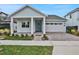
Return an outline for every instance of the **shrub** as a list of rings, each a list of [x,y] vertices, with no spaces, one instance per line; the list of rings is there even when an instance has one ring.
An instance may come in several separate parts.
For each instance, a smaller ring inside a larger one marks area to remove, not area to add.
[[[23,33],[22,35],[21,33],[21,37],[24,37]]]
[[[24,36],[23,34],[23,38],[21,35],[21,37],[17,34],[15,37],[14,34],[11,36],[5,36],[5,39],[12,40],[32,40],[32,37],[30,36]]]
[[[27,36],[28,36],[28,34],[24,35]]]
[[[21,37],[21,34],[17,34],[17,36]]]
[[[74,29],[72,29],[71,32],[76,32],[76,30]]]
[[[77,31],[75,29],[71,29],[71,33],[73,34]]]
[[[0,33],[3,34],[4,34],[5,31],[2,29],[0,29]]]
[[[69,33],[74,34],[77,30],[78,29],[74,26],[70,26],[66,27],[66,32]]]
[[[45,33],[42,38],[42,40],[48,40],[48,38]]]
[[[6,34],[10,33],[10,30],[9,29],[4,29],[4,32],[8,33]]]
[[[14,34],[11,35],[14,36]]]
[[[2,34],[6,35],[9,35],[10,34],[10,30],[6,28],[7,29],[0,29],[0,35],[4,35]]]
[[[34,39],[34,35],[33,34],[31,35],[32,39]]]
[[[79,36],[79,32],[75,32],[75,35],[78,36]]]
[[[10,33],[4,33],[4,35],[10,36]]]

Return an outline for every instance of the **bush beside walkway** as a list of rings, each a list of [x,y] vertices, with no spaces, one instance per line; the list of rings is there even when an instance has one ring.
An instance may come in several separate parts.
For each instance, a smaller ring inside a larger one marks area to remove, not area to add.
[[[5,35],[4,38],[4,40],[32,40],[33,38],[33,36],[27,36],[29,35],[25,36],[20,36],[16,35],[16,36]]]

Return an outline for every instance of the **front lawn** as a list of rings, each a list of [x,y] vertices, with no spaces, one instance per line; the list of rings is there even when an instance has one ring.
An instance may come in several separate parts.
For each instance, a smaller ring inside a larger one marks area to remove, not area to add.
[[[0,45],[0,55],[52,55],[52,53],[53,47],[51,46],[26,46],[12,45]]]

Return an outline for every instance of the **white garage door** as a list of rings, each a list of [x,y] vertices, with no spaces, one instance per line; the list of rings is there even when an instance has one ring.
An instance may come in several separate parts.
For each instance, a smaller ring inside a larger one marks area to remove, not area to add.
[[[49,22],[47,23],[46,24],[46,32],[65,32],[65,26],[63,22],[57,22],[51,23],[53,22]]]

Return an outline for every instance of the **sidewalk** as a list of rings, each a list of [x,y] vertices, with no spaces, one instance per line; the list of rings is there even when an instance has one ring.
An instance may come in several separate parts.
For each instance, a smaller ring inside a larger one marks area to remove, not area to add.
[[[33,41],[21,40],[0,40],[0,45],[31,45],[44,46],[52,46],[53,45],[51,41]]]

